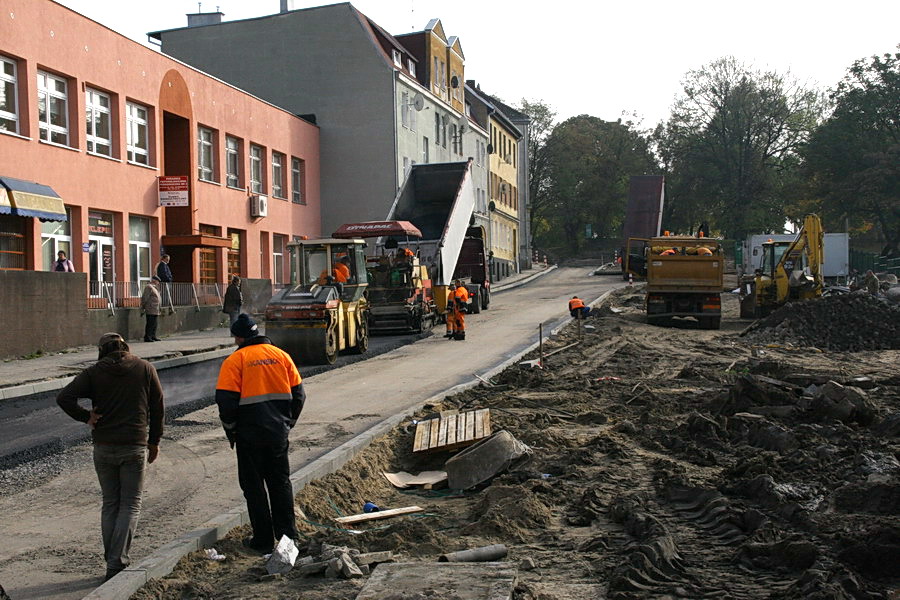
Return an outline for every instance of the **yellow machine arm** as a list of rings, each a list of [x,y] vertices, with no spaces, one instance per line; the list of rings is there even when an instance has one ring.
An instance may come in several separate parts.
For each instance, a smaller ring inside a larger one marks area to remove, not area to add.
[[[763,315],[791,300],[816,298],[822,295],[824,284],[824,232],[818,215],[810,214],[805,217],[803,226],[795,239],[785,250],[777,264],[768,273],[769,265],[763,265],[762,273],[757,276],[756,283],[757,306]],[[774,243],[766,243],[772,245],[768,252],[773,252]]]

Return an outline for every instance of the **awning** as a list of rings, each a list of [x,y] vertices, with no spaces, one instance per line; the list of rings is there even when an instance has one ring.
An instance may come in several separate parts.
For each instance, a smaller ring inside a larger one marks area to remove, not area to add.
[[[354,223],[342,225],[339,229],[334,232],[333,237],[338,238],[361,238],[387,236],[407,236],[417,238],[421,238],[423,233],[414,225],[408,221],[370,221],[368,222]]]
[[[204,234],[192,234],[190,235],[166,235],[162,236],[161,242],[163,246],[178,246],[231,248],[233,240],[229,237],[223,237]]]
[[[0,213],[10,214],[23,217],[33,217],[45,221],[66,221],[67,219],[65,207],[62,200],[56,192],[48,186],[34,182],[5,177],[0,177],[0,190],[3,196],[0,200]]]

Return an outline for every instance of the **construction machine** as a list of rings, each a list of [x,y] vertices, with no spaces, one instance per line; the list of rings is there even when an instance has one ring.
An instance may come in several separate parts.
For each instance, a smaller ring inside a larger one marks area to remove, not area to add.
[[[409,221],[374,221],[342,225],[332,236],[336,238],[379,238],[374,247],[374,253],[367,256],[369,318],[368,325],[370,333],[395,332],[410,332],[419,333],[429,330],[435,323],[438,317],[429,270],[420,260],[417,244],[422,236],[422,232]]]
[[[802,227],[794,240],[789,242],[768,241],[762,244],[762,265],[756,270],[751,289],[748,282],[742,282],[741,293],[745,296],[754,295],[754,316],[759,317],[765,316],[789,301],[809,299],[821,297],[824,286],[824,233],[820,218],[815,213],[806,216]],[[742,309],[742,317],[746,311]]]
[[[274,344],[289,353],[297,364],[333,364],[340,350],[360,354],[366,351],[368,344],[369,305],[364,293],[368,285],[365,251],[366,242],[362,239],[347,239],[328,238],[296,241],[288,244],[291,280],[288,286],[275,294],[266,307],[266,334]]]

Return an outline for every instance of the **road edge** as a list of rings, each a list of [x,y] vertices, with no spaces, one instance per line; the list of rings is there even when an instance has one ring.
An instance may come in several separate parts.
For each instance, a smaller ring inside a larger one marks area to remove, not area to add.
[[[246,505],[241,505],[211,519],[199,527],[180,536],[159,548],[148,556],[123,571],[85,596],[82,600],[127,600],[150,580],[168,575],[184,555],[210,546],[223,537],[235,527],[250,523]],[[477,386],[483,383],[477,376],[469,381],[453,386],[435,394],[421,402],[383,420],[294,472],[291,476],[294,496],[309,482],[335,472],[363,451],[373,442],[419,410],[436,403],[445,397]],[[510,356],[479,376],[483,379],[489,379],[515,363],[538,347],[539,343],[535,342]],[[592,308],[601,305],[615,289],[603,293],[589,304]],[[572,321],[572,317],[568,317],[550,331],[550,335],[556,334]]]

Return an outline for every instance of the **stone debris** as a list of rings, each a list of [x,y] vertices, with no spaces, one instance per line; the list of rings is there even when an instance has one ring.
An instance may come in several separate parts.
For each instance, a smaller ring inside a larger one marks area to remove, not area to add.
[[[357,549],[344,546],[334,546],[323,542],[318,549],[311,554],[298,559],[295,571],[302,575],[316,575],[324,573],[326,578],[356,579],[369,575],[373,566],[381,563],[394,562],[394,555],[392,551],[362,553]]]

